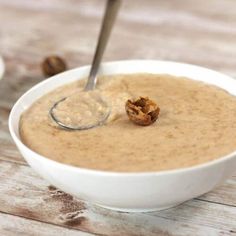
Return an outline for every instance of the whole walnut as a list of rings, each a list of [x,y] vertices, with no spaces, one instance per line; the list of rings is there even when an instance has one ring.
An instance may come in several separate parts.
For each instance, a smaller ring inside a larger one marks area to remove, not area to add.
[[[45,58],[41,65],[42,70],[45,76],[52,76],[62,72],[66,70],[67,68],[66,62],[60,57],[55,55],[53,55]]]
[[[147,126],[154,123],[158,118],[160,112],[160,108],[158,107],[156,103],[147,97],[139,97],[138,99],[132,100],[127,100],[126,104],[125,105],[126,112],[130,120],[136,124],[143,126]]]

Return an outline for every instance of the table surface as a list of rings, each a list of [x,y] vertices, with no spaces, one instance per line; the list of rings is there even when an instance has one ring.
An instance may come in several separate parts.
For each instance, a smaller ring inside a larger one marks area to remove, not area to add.
[[[81,201],[51,186],[33,171],[22,158],[9,135],[7,124],[8,115],[14,102],[28,89],[44,79],[40,69],[40,63],[45,56],[55,53],[63,56],[71,68],[91,63],[104,5],[104,0],[46,0],[42,1],[32,0],[20,0],[14,1],[0,0],[0,53],[4,58],[6,65],[6,72],[4,77],[0,82],[0,235],[91,235],[95,234],[104,235],[163,235],[167,236],[206,235],[236,235],[236,174],[211,192],[169,210],[147,213],[122,213],[106,210]],[[158,0],[126,0],[123,5],[103,61],[127,59],[159,59],[179,61],[196,64],[218,70],[236,78],[236,0],[178,0],[172,1]]]

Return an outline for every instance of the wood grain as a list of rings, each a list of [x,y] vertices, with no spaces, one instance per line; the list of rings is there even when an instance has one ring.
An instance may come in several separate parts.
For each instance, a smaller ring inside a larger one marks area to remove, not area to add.
[[[78,232],[77,230],[70,229],[66,229],[55,225],[42,223],[42,222],[31,220],[24,218],[12,215],[0,213],[0,235],[9,236],[21,235],[28,236],[36,236],[34,235],[43,236],[55,236],[53,235],[62,236],[89,236],[93,234],[82,232],[83,231]]]
[[[91,63],[105,0],[49,0],[45,1],[27,0],[10,1],[6,0],[0,0],[0,53],[4,58],[6,65],[6,72],[4,77],[0,82],[0,235],[88,235],[80,231],[106,235],[163,235],[167,236],[208,235],[236,235],[236,175],[211,192],[171,210],[144,214],[133,214],[113,212],[85,203],[50,186],[35,173],[25,162],[19,153],[10,137],[7,125],[8,116],[12,106],[21,95],[35,84],[45,79],[40,71],[40,63],[46,55],[55,53],[63,56],[71,68]],[[104,61],[127,59],[158,59],[180,61],[196,64],[218,70],[236,78],[236,0],[198,0],[177,0],[173,1],[159,0],[136,1],[126,0],[123,4],[120,14],[104,57]]]

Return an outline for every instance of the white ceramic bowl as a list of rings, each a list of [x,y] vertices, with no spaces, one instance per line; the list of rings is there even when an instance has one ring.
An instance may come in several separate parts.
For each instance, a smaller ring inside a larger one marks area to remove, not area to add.
[[[84,77],[88,75],[89,69],[89,65],[62,73],[42,82],[35,86],[23,95],[16,103],[11,112],[9,119],[9,124],[10,132],[18,148],[30,166],[50,183],[64,191],[75,196],[98,205],[108,208],[123,211],[150,211],[163,209],[171,207],[203,194],[211,190],[217,185],[233,174],[236,168],[236,152],[232,153],[217,160],[193,167],[167,171],[134,173],[122,173],[99,171],[75,167],[53,161],[33,151],[23,144],[20,139],[18,130],[20,116],[33,102],[46,93],[57,87]],[[232,94],[236,95],[236,81],[229,77],[220,73],[201,67],[180,63],[161,61],[139,60],[132,61],[122,61],[107,63],[101,65],[100,74],[112,74],[144,72],[155,73],[166,73],[178,76],[184,76],[216,85],[228,91]]]

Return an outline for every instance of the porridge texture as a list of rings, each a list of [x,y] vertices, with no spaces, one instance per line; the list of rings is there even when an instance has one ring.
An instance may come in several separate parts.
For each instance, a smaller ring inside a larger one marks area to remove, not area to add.
[[[219,88],[185,78],[166,75],[142,74],[133,74],[129,75],[118,75],[99,77],[98,90],[111,106],[112,110],[106,124],[92,129],[80,131],[69,131],[59,128],[49,117],[48,112],[53,103],[64,97],[75,94],[84,87],[85,81],[81,80],[58,88],[42,97],[38,100],[22,115],[20,125],[20,135],[23,142],[33,150],[46,157],[64,163],[80,167],[110,171],[129,172],[157,171],[188,167],[210,161],[219,158],[236,150],[236,98]],[[159,119],[150,126],[140,126],[133,123],[129,120],[125,111],[125,104],[128,99],[141,96],[148,96],[157,103],[160,108]]]

